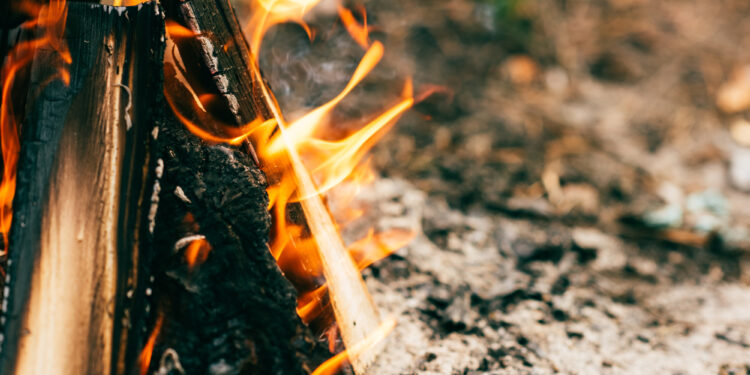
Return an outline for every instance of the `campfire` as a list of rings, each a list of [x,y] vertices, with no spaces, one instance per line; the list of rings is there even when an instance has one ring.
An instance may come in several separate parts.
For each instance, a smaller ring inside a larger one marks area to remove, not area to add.
[[[355,374],[367,374],[395,320],[378,312],[359,272],[409,242],[415,233],[404,230],[364,230],[362,239],[344,242],[341,233],[349,225],[362,226],[362,212],[351,205],[356,193],[375,178],[366,154],[416,101],[410,80],[383,101],[384,108],[346,134],[333,122],[333,110],[368,76],[384,55],[384,44],[370,37],[366,11],[338,6],[338,27],[344,28],[361,48],[361,58],[344,89],[322,105],[287,119],[262,73],[259,62],[265,33],[276,24],[295,23],[314,39],[315,31],[305,23],[305,14],[316,7],[318,0],[242,0],[250,17],[239,20],[230,0],[119,1],[96,3],[59,0],[13,0],[7,5],[15,18],[4,19],[1,126],[3,176],[0,184],[3,294],[0,374],[58,374],[337,373],[348,364]]]

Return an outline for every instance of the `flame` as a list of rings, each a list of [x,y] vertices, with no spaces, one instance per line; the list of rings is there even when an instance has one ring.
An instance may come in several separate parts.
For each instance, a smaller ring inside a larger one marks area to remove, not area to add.
[[[9,246],[9,240],[8,236],[12,220],[12,205],[15,194],[17,165],[20,146],[18,131],[22,114],[16,113],[14,102],[18,103],[23,102],[14,100],[14,88],[18,78],[28,70],[37,50],[43,47],[55,51],[63,63],[55,75],[42,82],[48,83],[58,79],[68,86],[70,79],[70,74],[64,66],[71,63],[71,56],[62,38],[67,14],[66,0],[51,0],[48,4],[44,5],[29,1],[24,1],[17,5],[16,11],[23,13],[32,19],[19,26],[23,31],[38,30],[36,39],[17,43],[9,53],[0,71],[0,79],[2,83],[2,94],[0,104],[0,133],[2,153],[2,179],[0,183],[0,231],[3,247],[0,251],[0,256],[6,256]]]
[[[146,343],[139,356],[140,371],[140,375],[146,375],[148,371],[151,361],[156,340],[161,329],[163,322],[163,315],[159,315],[157,319],[153,329]]]
[[[104,0],[100,2],[105,5],[118,6],[131,6],[138,5],[142,3],[145,3],[152,0]]]
[[[413,231],[402,229],[393,229],[379,233],[375,233],[374,229],[371,229],[366,237],[351,244],[348,248],[349,253],[355,261],[360,270],[367,268],[373,263],[388,256],[396,250],[401,248],[409,243],[416,236]]]
[[[396,324],[396,319],[392,317],[387,319],[373,332],[364,340],[341,352],[326,361],[313,371],[312,375],[331,375],[337,373],[344,364],[352,360],[373,347],[382,340],[392,331]]]
[[[171,39],[193,37],[197,35],[191,30],[181,25],[176,22],[168,19],[165,23],[165,29],[167,33]]]
[[[190,270],[192,270],[196,265],[201,264],[206,260],[212,248],[206,239],[202,238],[193,241],[188,245],[184,253],[185,259],[187,263]]]
[[[314,34],[310,27],[304,22],[303,18],[306,13],[317,4],[321,0],[252,0],[252,17],[246,22],[245,33],[248,37],[248,41],[256,55],[259,55],[262,40],[267,30],[276,25],[282,23],[291,22],[299,24],[306,32],[311,40]]]
[[[363,48],[367,49],[370,45],[369,34],[369,29],[367,25],[367,19],[366,12],[362,8],[363,24],[359,24],[356,20],[351,10],[345,8],[339,5],[338,10],[339,17],[348,32],[352,38],[354,40]]]
[[[413,231],[401,229],[394,229],[379,233],[375,233],[374,229],[370,229],[366,237],[356,241],[350,245],[347,250],[360,270],[365,269],[375,262],[388,256],[398,249],[408,244],[416,236]],[[325,299],[324,297],[327,292],[326,286],[322,285],[316,289],[301,295],[298,300],[297,312],[304,322],[308,323],[314,319],[322,313],[325,306]]]

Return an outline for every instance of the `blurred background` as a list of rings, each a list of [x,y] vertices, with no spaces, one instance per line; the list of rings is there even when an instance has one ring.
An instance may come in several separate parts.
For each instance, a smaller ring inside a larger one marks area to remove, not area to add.
[[[385,44],[386,57],[357,90],[341,104],[332,121],[343,135],[398,100],[404,81],[412,76],[416,93],[433,92],[402,118],[373,151],[370,161],[381,175],[361,200],[380,227],[403,226],[420,232],[412,244],[364,272],[381,310],[398,316],[399,324],[388,345],[389,360],[380,373],[513,373],[750,374],[750,28],[750,3],[743,0],[600,0],[381,0],[345,3],[362,22],[366,16],[372,38]],[[338,20],[336,2],[321,1],[309,21],[316,34],[311,42],[299,25],[281,25],[270,31],[261,54],[261,66],[288,118],[330,100],[345,86],[363,53]]]

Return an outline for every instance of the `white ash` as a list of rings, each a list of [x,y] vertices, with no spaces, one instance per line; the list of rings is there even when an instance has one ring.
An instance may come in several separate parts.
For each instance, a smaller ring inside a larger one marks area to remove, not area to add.
[[[157,158],[157,165],[155,170],[156,176],[159,180],[162,177],[164,169],[164,163],[163,159],[159,158],[158,160]]]
[[[465,214],[451,208],[442,200],[429,197],[405,181],[380,178],[353,205],[370,209],[363,220],[376,224],[376,231],[394,227],[420,229],[416,239],[393,257],[376,263],[362,273],[382,316],[395,316],[398,322],[372,371],[377,374],[394,374],[619,373],[676,373],[695,374],[716,373],[721,364],[736,363],[738,358],[750,358],[750,337],[743,328],[750,324],[750,289],[734,284],[665,282],[667,271],[639,253],[638,249],[616,237],[590,228],[558,228],[553,225],[480,213]],[[518,257],[516,247],[538,235],[548,236],[538,240],[540,245],[558,243],[563,249],[558,261]],[[582,264],[577,251],[591,251],[595,258]],[[550,238],[559,230],[567,231],[561,240]],[[350,241],[358,237],[345,230],[346,239]],[[560,280],[568,280],[569,286],[560,288]]]
[[[155,374],[157,375],[180,374],[185,374],[185,371],[181,364],[178,353],[172,348],[167,348],[162,355],[160,362],[159,368]]]
[[[192,201],[188,198],[183,190],[180,186],[177,186],[174,192],[177,197],[182,201],[185,203],[192,204]]]
[[[159,198],[159,194],[161,190],[160,183],[159,185],[159,180],[155,180],[153,187],[153,190],[151,198],[151,203],[149,209],[148,219],[149,223],[149,233],[153,234],[154,232],[156,222],[155,221],[158,208]]]
[[[196,234],[198,235],[193,235],[187,236],[182,238],[177,241],[176,242],[174,246],[174,251],[176,252],[185,247],[193,241],[205,239],[205,235]]]
[[[227,375],[236,373],[236,369],[228,364],[226,362],[224,359],[220,359],[218,362],[214,363],[209,366],[209,374],[214,375]]]

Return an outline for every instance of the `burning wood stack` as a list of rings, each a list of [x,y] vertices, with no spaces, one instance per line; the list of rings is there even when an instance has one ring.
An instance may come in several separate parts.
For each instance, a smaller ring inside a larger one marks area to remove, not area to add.
[[[413,102],[409,84],[396,104],[344,139],[327,139],[329,112],[366,76],[384,54],[382,44],[368,40],[367,27],[343,7],[339,10],[347,28],[366,52],[343,93],[294,121],[286,121],[261,73],[257,58],[266,29],[289,20],[304,25],[303,15],[316,1],[257,1],[252,4],[252,20],[242,25],[228,0],[169,0],[136,4],[11,0],[0,38],[3,55],[1,125],[3,178],[0,187],[3,289],[0,374],[235,374],[335,373],[348,361],[357,375],[366,373],[393,321],[381,318],[358,272],[411,238],[403,233],[374,233],[347,246],[337,230],[346,223],[334,221],[325,201],[345,198],[334,189],[341,183],[359,184],[370,174],[360,162],[367,151]]]

